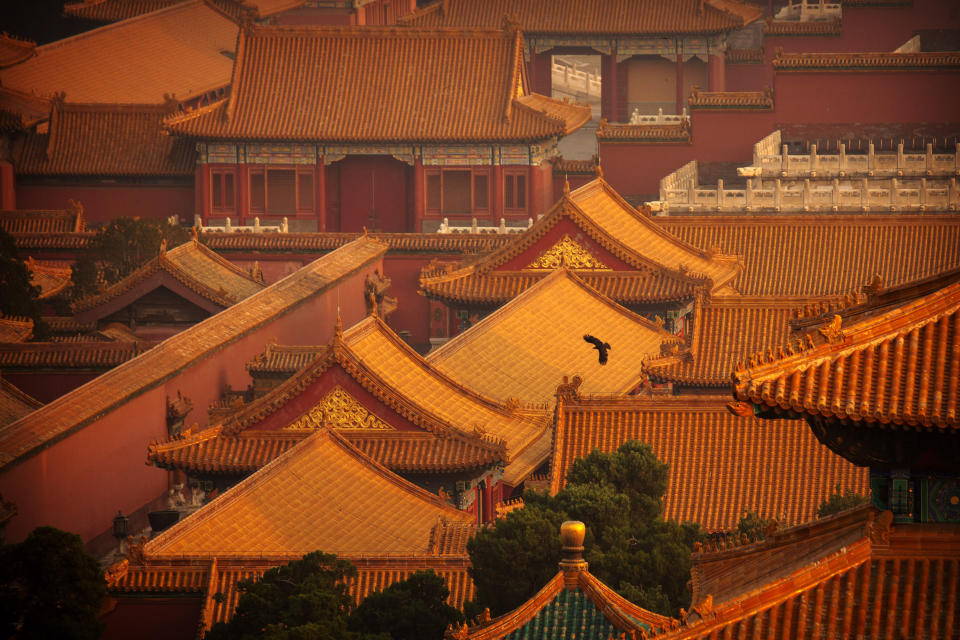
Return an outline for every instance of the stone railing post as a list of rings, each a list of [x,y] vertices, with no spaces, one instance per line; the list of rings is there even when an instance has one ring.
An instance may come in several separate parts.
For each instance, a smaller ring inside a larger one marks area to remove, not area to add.
[[[811,183],[809,178],[805,178],[803,183],[802,196],[802,206],[804,211],[810,211],[811,195]]]
[[[260,222],[259,217],[255,217],[254,220],[254,226],[253,224],[254,229],[253,229],[255,233],[259,233],[261,231],[260,226]]]
[[[903,175],[903,170],[905,165],[904,156],[904,146],[902,140],[897,146],[897,164],[896,168],[897,170],[896,175],[899,177]]]
[[[927,178],[921,178],[921,182],[919,192],[919,207],[920,211],[926,211],[927,191]]]
[[[818,163],[817,144],[810,144],[810,151],[809,155],[810,159],[810,177],[816,177],[818,167]]]
[[[868,142],[868,149],[867,162],[868,176],[872,177],[874,174],[876,161],[875,152],[875,146],[873,142]]]
[[[745,198],[745,206],[747,211],[751,211],[753,207],[752,208],[753,198],[753,179],[749,177],[746,181]]]
[[[782,173],[784,176],[788,172],[790,167],[789,158],[788,148],[787,144],[782,146],[781,167]]]
[[[232,224],[231,219],[230,217],[226,217],[225,222],[225,231],[227,232],[231,232],[232,230]]]
[[[842,177],[846,175],[846,147],[845,143],[839,143],[839,166],[838,168],[839,174]]]
[[[870,205],[869,196],[869,184],[867,178],[863,178],[861,181],[860,198],[862,211],[867,211]]]
[[[716,201],[718,210],[722,210],[724,203],[724,187],[722,179],[717,179],[717,199]]]
[[[898,192],[898,184],[896,178],[891,178],[890,191],[890,211],[895,211],[896,209]]]
[[[932,143],[927,143],[925,151],[925,161],[926,175],[932,175],[934,167],[933,151],[933,147]]]
[[[775,182],[774,191],[774,207],[775,211],[780,212],[782,203],[782,182],[780,178],[777,178]]]
[[[834,211],[838,211],[840,203],[840,190],[839,181],[838,177],[833,179],[832,200],[832,206]]]
[[[477,219],[478,218],[474,217],[471,220],[471,233],[474,234],[478,233],[478,224]]]

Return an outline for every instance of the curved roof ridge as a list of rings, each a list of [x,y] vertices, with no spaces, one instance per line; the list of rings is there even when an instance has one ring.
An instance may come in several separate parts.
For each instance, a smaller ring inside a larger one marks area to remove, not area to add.
[[[390,471],[362,452],[333,429],[321,428],[308,437],[267,464],[257,472],[249,476],[215,498],[189,517],[161,533],[145,544],[145,552],[163,556],[163,550],[181,536],[196,529],[217,516],[221,511],[244,498],[259,485],[281,474],[288,463],[310,454],[315,449],[328,443],[339,448],[356,461],[367,472],[385,480],[411,497],[439,511],[436,517],[455,521],[472,521],[474,516],[449,505],[446,501]]]
[[[334,336],[328,346],[298,372],[267,393],[224,420],[223,425],[227,435],[239,435],[256,422],[262,420],[281,408],[294,395],[298,395],[332,365],[337,364],[355,381],[401,416],[423,428],[426,432],[439,437],[453,437],[461,440],[472,441],[473,445],[493,451],[499,449],[506,455],[506,442],[501,438],[495,438],[489,435],[472,433],[438,416],[430,409],[413,399],[405,397],[396,392],[352,350],[342,337]]]
[[[371,331],[375,328],[406,355],[419,367],[449,386],[455,388],[463,394],[484,405],[491,410],[500,413],[506,418],[516,414],[515,410],[494,399],[465,386],[438,369],[400,338],[377,316],[369,316],[343,333],[346,341],[352,336],[360,335]]]

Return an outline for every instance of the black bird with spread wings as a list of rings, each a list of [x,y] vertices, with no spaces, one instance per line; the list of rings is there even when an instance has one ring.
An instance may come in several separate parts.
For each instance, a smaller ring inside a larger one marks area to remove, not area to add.
[[[599,364],[604,365],[607,363],[608,357],[607,353],[611,348],[610,344],[606,343],[599,339],[586,333],[583,337],[585,341],[593,345],[595,349],[597,349],[599,353]]]

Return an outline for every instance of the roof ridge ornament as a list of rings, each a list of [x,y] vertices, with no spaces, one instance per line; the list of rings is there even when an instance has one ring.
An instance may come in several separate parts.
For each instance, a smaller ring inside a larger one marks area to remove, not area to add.
[[[583,543],[585,535],[585,524],[580,521],[566,521],[561,524],[560,533],[562,545],[559,567],[564,576],[564,582],[567,589],[573,589],[577,587],[579,574],[588,569],[588,564],[583,557]]]

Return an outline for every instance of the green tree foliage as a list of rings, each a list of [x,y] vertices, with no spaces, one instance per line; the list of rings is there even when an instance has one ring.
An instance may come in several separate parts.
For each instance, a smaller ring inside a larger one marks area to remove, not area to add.
[[[839,482],[835,488],[835,492],[829,496],[827,500],[820,504],[817,510],[817,517],[820,518],[835,514],[861,505],[870,502],[870,497],[859,494],[850,489],[842,491]]]
[[[414,572],[407,579],[390,585],[387,589],[369,595],[349,617],[348,626],[350,630],[370,634],[385,633],[387,639],[398,640],[442,640],[445,629],[450,623],[463,623],[463,615],[459,610],[447,604],[449,591],[443,578],[431,570]]]
[[[238,587],[242,593],[233,616],[228,622],[215,624],[205,635],[205,640],[382,640],[387,637],[369,636],[352,632],[347,629],[347,618],[354,605],[345,581],[356,576],[356,569],[350,562],[316,550],[286,565],[268,570],[260,579],[239,582]]]
[[[6,316],[18,316],[30,318],[34,323],[34,339],[44,339],[50,330],[40,318],[41,307],[38,301],[40,289],[31,283],[31,274],[25,263],[21,260],[17,250],[15,240],[4,230],[0,229],[0,313]]]
[[[522,604],[556,574],[560,556],[559,527],[563,520],[582,520],[586,525],[585,554],[591,573],[640,606],[665,614],[676,614],[679,608],[689,606],[690,595],[687,585],[692,545],[703,536],[697,525],[662,520],[662,501],[668,483],[668,466],[657,459],[649,446],[636,440],[624,444],[615,452],[606,454],[596,451],[574,463],[568,473],[566,487],[553,497],[533,492],[525,494],[525,508],[510,513],[492,528],[481,531],[467,544],[472,563],[471,574],[478,590],[473,609],[489,607],[493,615],[500,615]]]
[[[754,540],[763,537],[765,530],[772,520],[764,518],[753,511],[748,510],[743,514],[738,522],[737,533],[740,537],[745,536],[750,540]]]
[[[107,591],[105,580],[96,560],[85,552],[79,536],[50,527],[37,527],[23,542],[0,546],[0,636],[24,640],[32,639],[67,638],[82,640],[99,638],[104,626],[98,619],[99,610]]]
[[[182,227],[158,219],[116,218],[98,230],[85,253],[74,265],[72,277],[73,297],[78,298],[98,292],[101,281],[109,286],[126,276],[157,255],[162,241],[166,240],[167,248],[171,249],[189,240],[189,233]]]

